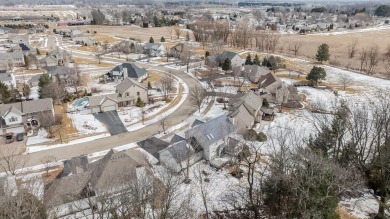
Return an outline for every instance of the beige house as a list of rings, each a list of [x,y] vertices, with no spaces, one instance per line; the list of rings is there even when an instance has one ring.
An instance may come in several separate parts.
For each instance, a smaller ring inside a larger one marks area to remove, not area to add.
[[[103,95],[95,96],[88,97],[88,102],[87,107],[90,111],[90,113],[95,113],[113,111],[118,110],[119,107],[123,107],[135,105],[136,102],[139,96],[144,103],[148,103],[148,92],[147,88],[135,80],[129,78],[125,78],[121,83],[117,85],[116,89],[116,93]]]
[[[116,89],[116,93],[118,94],[117,100],[119,105],[119,107],[123,107],[131,105],[134,105],[136,102],[139,96],[144,103],[148,103],[148,89],[137,81],[130,78],[125,78],[121,83],[117,85]]]
[[[118,110],[118,106],[117,95],[115,92],[114,94],[110,94],[104,95],[94,96],[88,97],[88,102],[87,106],[89,110],[90,108],[90,113],[95,113],[113,111]]]
[[[245,134],[248,130],[252,129],[254,125],[262,120],[263,113],[261,110],[263,103],[263,99],[261,96],[257,95],[253,92],[249,92],[241,97],[236,98],[229,100],[229,116],[232,122],[236,127],[239,134]]]

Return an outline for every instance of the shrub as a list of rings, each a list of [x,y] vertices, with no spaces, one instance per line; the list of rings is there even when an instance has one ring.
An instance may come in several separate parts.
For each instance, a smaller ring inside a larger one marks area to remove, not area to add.
[[[267,137],[263,132],[259,132],[257,135],[256,140],[260,142],[264,142],[267,141]]]

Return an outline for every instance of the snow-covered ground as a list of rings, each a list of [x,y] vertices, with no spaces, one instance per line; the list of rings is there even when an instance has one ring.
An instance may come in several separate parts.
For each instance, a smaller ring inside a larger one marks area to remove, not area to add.
[[[39,99],[39,88],[38,86],[36,87],[31,87],[30,90],[30,94],[29,98],[31,99],[35,99],[33,100]]]
[[[373,214],[375,215],[378,211],[379,205],[377,199],[372,193],[367,190],[366,190],[362,196],[358,198],[345,199],[341,201],[340,201],[339,205],[343,208],[353,216],[360,219],[366,219],[371,218],[369,214]]]
[[[81,134],[85,134],[98,133],[107,132],[107,130],[105,126],[101,123],[91,114],[83,115],[79,113],[68,113],[67,116],[72,120],[73,124],[76,128]]]
[[[47,133],[45,129],[41,128],[40,130],[39,128],[37,135],[35,136],[28,137],[26,143],[27,147],[29,145],[40,144],[45,142],[52,141],[52,139],[47,138]]]
[[[130,106],[132,107],[124,107],[122,111],[118,112],[118,114],[122,122],[126,127],[141,121],[142,119],[142,108],[134,106]],[[156,114],[165,108],[169,106],[169,104],[164,101],[158,101],[158,102],[151,104],[145,106],[143,110],[145,111],[144,117],[146,118]]]
[[[71,145],[83,143],[88,142],[102,138],[108,137],[111,135],[108,133],[102,133],[104,134],[96,135],[92,136],[70,141],[67,143],[58,144],[52,145],[42,145],[27,147],[25,153],[31,153],[45,150],[49,150],[54,148],[70,146]]]

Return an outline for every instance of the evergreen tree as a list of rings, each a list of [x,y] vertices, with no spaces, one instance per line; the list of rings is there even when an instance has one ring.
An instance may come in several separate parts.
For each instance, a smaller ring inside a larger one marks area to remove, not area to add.
[[[43,74],[39,79],[38,85],[39,87],[39,94],[41,97],[41,92],[43,87],[48,84],[50,83],[50,76],[47,74]]]
[[[152,36],[151,38],[150,36],[149,43],[154,43],[154,40]]]
[[[261,63],[261,62],[258,55],[256,54],[254,59],[253,62],[254,65],[259,65],[260,67]]]
[[[248,54],[248,56],[246,58],[245,65],[253,65],[252,59],[250,54]]]
[[[9,102],[11,97],[11,93],[7,85],[2,82],[0,82],[0,102],[3,103],[7,103]]]
[[[152,86],[150,81],[148,81],[148,83],[147,87],[149,90],[152,89]]]
[[[225,70],[226,72],[231,69],[231,63],[230,59],[226,58],[223,63],[222,68],[222,70]]]
[[[144,103],[140,97],[138,96],[136,103],[136,106],[139,107],[143,107],[144,105]]]
[[[326,73],[325,69],[320,67],[314,66],[311,70],[309,74],[307,75],[306,79],[312,81],[316,87],[318,84],[319,83],[326,78]]]
[[[165,42],[165,38],[162,36],[160,40],[160,42]]]
[[[209,51],[206,51],[205,53],[205,57],[206,59],[209,55],[210,57],[210,55]]]
[[[330,56],[329,51],[329,47],[328,45],[324,43],[325,44],[321,44],[318,48],[318,50],[316,56],[317,61],[320,61],[322,63],[324,61],[330,60],[329,59]]]

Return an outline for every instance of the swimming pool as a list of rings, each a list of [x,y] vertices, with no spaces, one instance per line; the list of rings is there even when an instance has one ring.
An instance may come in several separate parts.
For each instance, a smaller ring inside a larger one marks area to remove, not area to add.
[[[72,103],[72,106],[76,108],[81,108],[85,106],[88,102],[88,98],[84,97],[82,98],[77,100]]]

